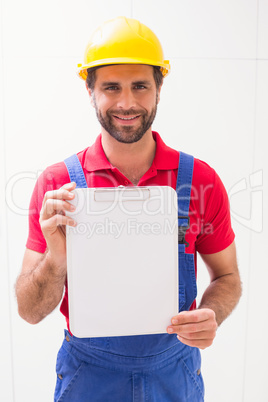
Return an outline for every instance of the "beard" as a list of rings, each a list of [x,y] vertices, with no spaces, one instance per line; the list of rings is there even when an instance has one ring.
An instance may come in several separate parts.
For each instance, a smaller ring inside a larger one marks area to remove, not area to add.
[[[144,109],[131,109],[123,111],[114,109],[115,110],[108,110],[104,116],[97,106],[95,99],[93,97],[97,118],[102,127],[115,139],[119,142],[129,144],[134,143],[140,140],[152,125],[156,115],[157,109],[157,98],[155,104],[150,114]],[[117,115],[124,116],[136,115],[135,116],[139,115],[140,123],[139,127],[135,128],[132,126],[123,125],[119,127],[114,124],[114,117],[112,117]]]

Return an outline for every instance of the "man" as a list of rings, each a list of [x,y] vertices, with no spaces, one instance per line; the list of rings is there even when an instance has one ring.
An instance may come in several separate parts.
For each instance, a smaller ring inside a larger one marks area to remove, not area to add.
[[[94,34],[86,50],[84,65],[79,65],[79,76],[86,80],[86,87],[101,127],[101,132],[94,145],[78,154],[79,165],[88,187],[100,187],[168,185],[183,191],[178,193],[179,214],[183,215],[182,221],[189,216],[190,225],[188,230],[180,228],[179,254],[180,270],[180,313],[172,318],[166,334],[161,334],[103,338],[77,338],[66,330],[63,345],[59,352],[57,362],[57,382],[54,401],[191,401],[204,401],[204,390],[200,367],[200,349],[204,349],[212,344],[217,328],[231,312],[240,298],[241,288],[236,259],[234,236],[231,226],[227,194],[216,172],[203,162],[180,153],[166,146],[159,135],[151,129],[160,97],[162,82],[170,67],[168,61],[164,60],[161,45],[151,30],[136,20],[119,17],[102,25]],[[19,315],[32,324],[38,323],[60,303],[65,288],[61,311],[65,316],[69,327],[65,232],[65,225],[75,226],[75,221],[64,213],[73,210],[69,201],[74,198],[75,180],[71,181],[67,164],[61,162],[46,169],[37,182],[30,205],[30,230],[21,273],[16,284]],[[196,251],[202,255],[210,275],[211,282],[203,295],[200,305],[196,308]]]

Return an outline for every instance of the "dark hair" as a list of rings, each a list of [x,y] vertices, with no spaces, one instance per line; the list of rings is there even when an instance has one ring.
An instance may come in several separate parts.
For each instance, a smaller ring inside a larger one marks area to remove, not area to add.
[[[86,80],[87,85],[89,89],[93,92],[94,90],[96,79],[96,70],[102,67],[105,67],[109,65],[104,65],[106,66],[100,66],[94,67],[87,69],[87,73],[88,73]],[[162,84],[163,82],[163,76],[161,71],[161,67],[157,66],[152,66],[153,68],[153,74],[156,86],[157,91]]]

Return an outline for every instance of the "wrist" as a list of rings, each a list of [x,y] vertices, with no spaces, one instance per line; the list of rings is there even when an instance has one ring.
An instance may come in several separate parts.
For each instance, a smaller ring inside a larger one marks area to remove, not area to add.
[[[46,258],[46,264],[49,269],[50,274],[55,277],[59,279],[63,279],[65,280],[67,272],[67,266],[66,255],[64,256],[60,256],[59,254],[55,254],[49,250],[47,250],[45,260]]]

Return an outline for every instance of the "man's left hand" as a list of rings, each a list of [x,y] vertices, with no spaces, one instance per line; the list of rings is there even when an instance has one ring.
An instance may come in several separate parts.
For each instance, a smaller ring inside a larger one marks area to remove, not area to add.
[[[175,316],[171,319],[172,325],[168,326],[167,332],[171,334],[177,334],[178,339],[183,343],[189,346],[204,349],[212,345],[214,339],[216,335],[217,325],[215,312],[213,310],[206,308],[202,308],[196,310],[188,311],[184,311]]]

